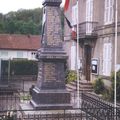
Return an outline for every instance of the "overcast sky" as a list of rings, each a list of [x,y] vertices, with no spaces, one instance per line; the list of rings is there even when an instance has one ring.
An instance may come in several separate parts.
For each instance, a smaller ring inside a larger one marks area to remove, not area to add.
[[[42,1],[44,0],[0,0],[0,13],[1,13],[5,14],[11,11],[16,11],[20,9],[31,9],[35,8],[42,7]],[[63,5],[65,0],[61,0],[63,1],[62,5]]]

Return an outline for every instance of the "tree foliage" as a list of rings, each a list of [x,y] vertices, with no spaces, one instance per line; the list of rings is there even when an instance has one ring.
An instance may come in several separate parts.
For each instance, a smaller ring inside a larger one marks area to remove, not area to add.
[[[9,68],[8,68],[10,65],[10,76],[15,75],[37,75],[38,69],[38,65],[37,61],[28,60],[30,61],[26,60],[14,60],[8,61],[4,60],[6,61],[2,61],[2,75],[8,75],[9,74],[8,71]]]
[[[116,74],[116,97],[117,101],[119,101],[120,103],[120,69]],[[111,76],[111,80],[112,84],[110,90],[110,94],[111,100],[114,100],[114,93],[115,87],[114,89],[115,79],[114,71]]]
[[[1,12],[0,15],[0,33],[18,34],[28,34],[37,35],[42,33],[42,19],[43,13],[42,8],[38,8],[34,9],[25,10],[27,9],[21,9],[16,12],[10,12],[4,15]],[[61,19],[62,25],[62,29],[64,29],[64,18],[62,14]]]
[[[68,70],[70,71],[67,71],[65,78],[65,82],[68,83],[72,82],[73,81],[77,80],[77,75],[76,71],[72,70]]]
[[[102,94],[104,92],[105,88],[104,83],[102,79],[103,78],[97,78],[94,83],[93,86],[94,92],[97,94]]]
[[[16,12],[9,12],[9,13],[4,15],[0,13],[0,33],[18,34],[39,34],[41,33],[42,23],[42,8],[37,8],[35,9],[26,10],[24,9],[19,10]]]

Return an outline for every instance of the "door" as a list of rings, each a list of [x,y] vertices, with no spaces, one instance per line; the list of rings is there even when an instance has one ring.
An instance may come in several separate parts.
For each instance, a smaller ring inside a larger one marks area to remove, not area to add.
[[[89,45],[85,45],[84,49],[85,63],[85,79],[88,81],[90,81],[91,67],[91,46]]]

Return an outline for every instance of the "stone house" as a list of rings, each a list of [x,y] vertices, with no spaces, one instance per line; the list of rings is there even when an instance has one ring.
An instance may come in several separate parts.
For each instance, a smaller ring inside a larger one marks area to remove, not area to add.
[[[96,77],[101,76],[107,80],[110,76],[114,69],[115,64],[114,62],[115,36],[115,0],[78,0],[79,8],[78,7],[79,15],[79,43],[79,61],[78,66],[79,64],[80,72],[82,73],[81,77],[89,81],[94,80]],[[71,30],[68,25],[66,21],[65,20],[65,25],[64,38],[65,42],[64,46],[66,46],[65,48],[69,56],[68,63],[69,69],[74,70],[76,69],[76,38],[72,39],[71,36]],[[65,14],[68,19],[71,23],[74,29],[76,30],[77,18],[77,0],[70,0],[69,6],[67,11],[65,11]],[[119,69],[120,67],[120,51],[119,53],[120,47],[120,40],[119,42],[120,37],[119,34],[118,34],[117,53],[117,69]],[[120,13],[120,9],[118,9],[118,32],[119,33],[120,27],[119,29]],[[120,7],[120,1],[118,1],[118,8]]]

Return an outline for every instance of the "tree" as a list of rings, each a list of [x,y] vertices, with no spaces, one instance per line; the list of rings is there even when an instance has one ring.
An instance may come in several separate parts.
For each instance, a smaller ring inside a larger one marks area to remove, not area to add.
[[[16,12],[10,12],[4,15],[0,13],[0,33],[6,33],[15,34],[13,33],[18,34],[30,34],[35,35],[42,34],[42,23],[43,9],[41,8],[38,8],[34,9],[25,10],[27,9],[21,9]],[[64,27],[64,19],[63,15],[61,15],[62,29],[63,31]]]

